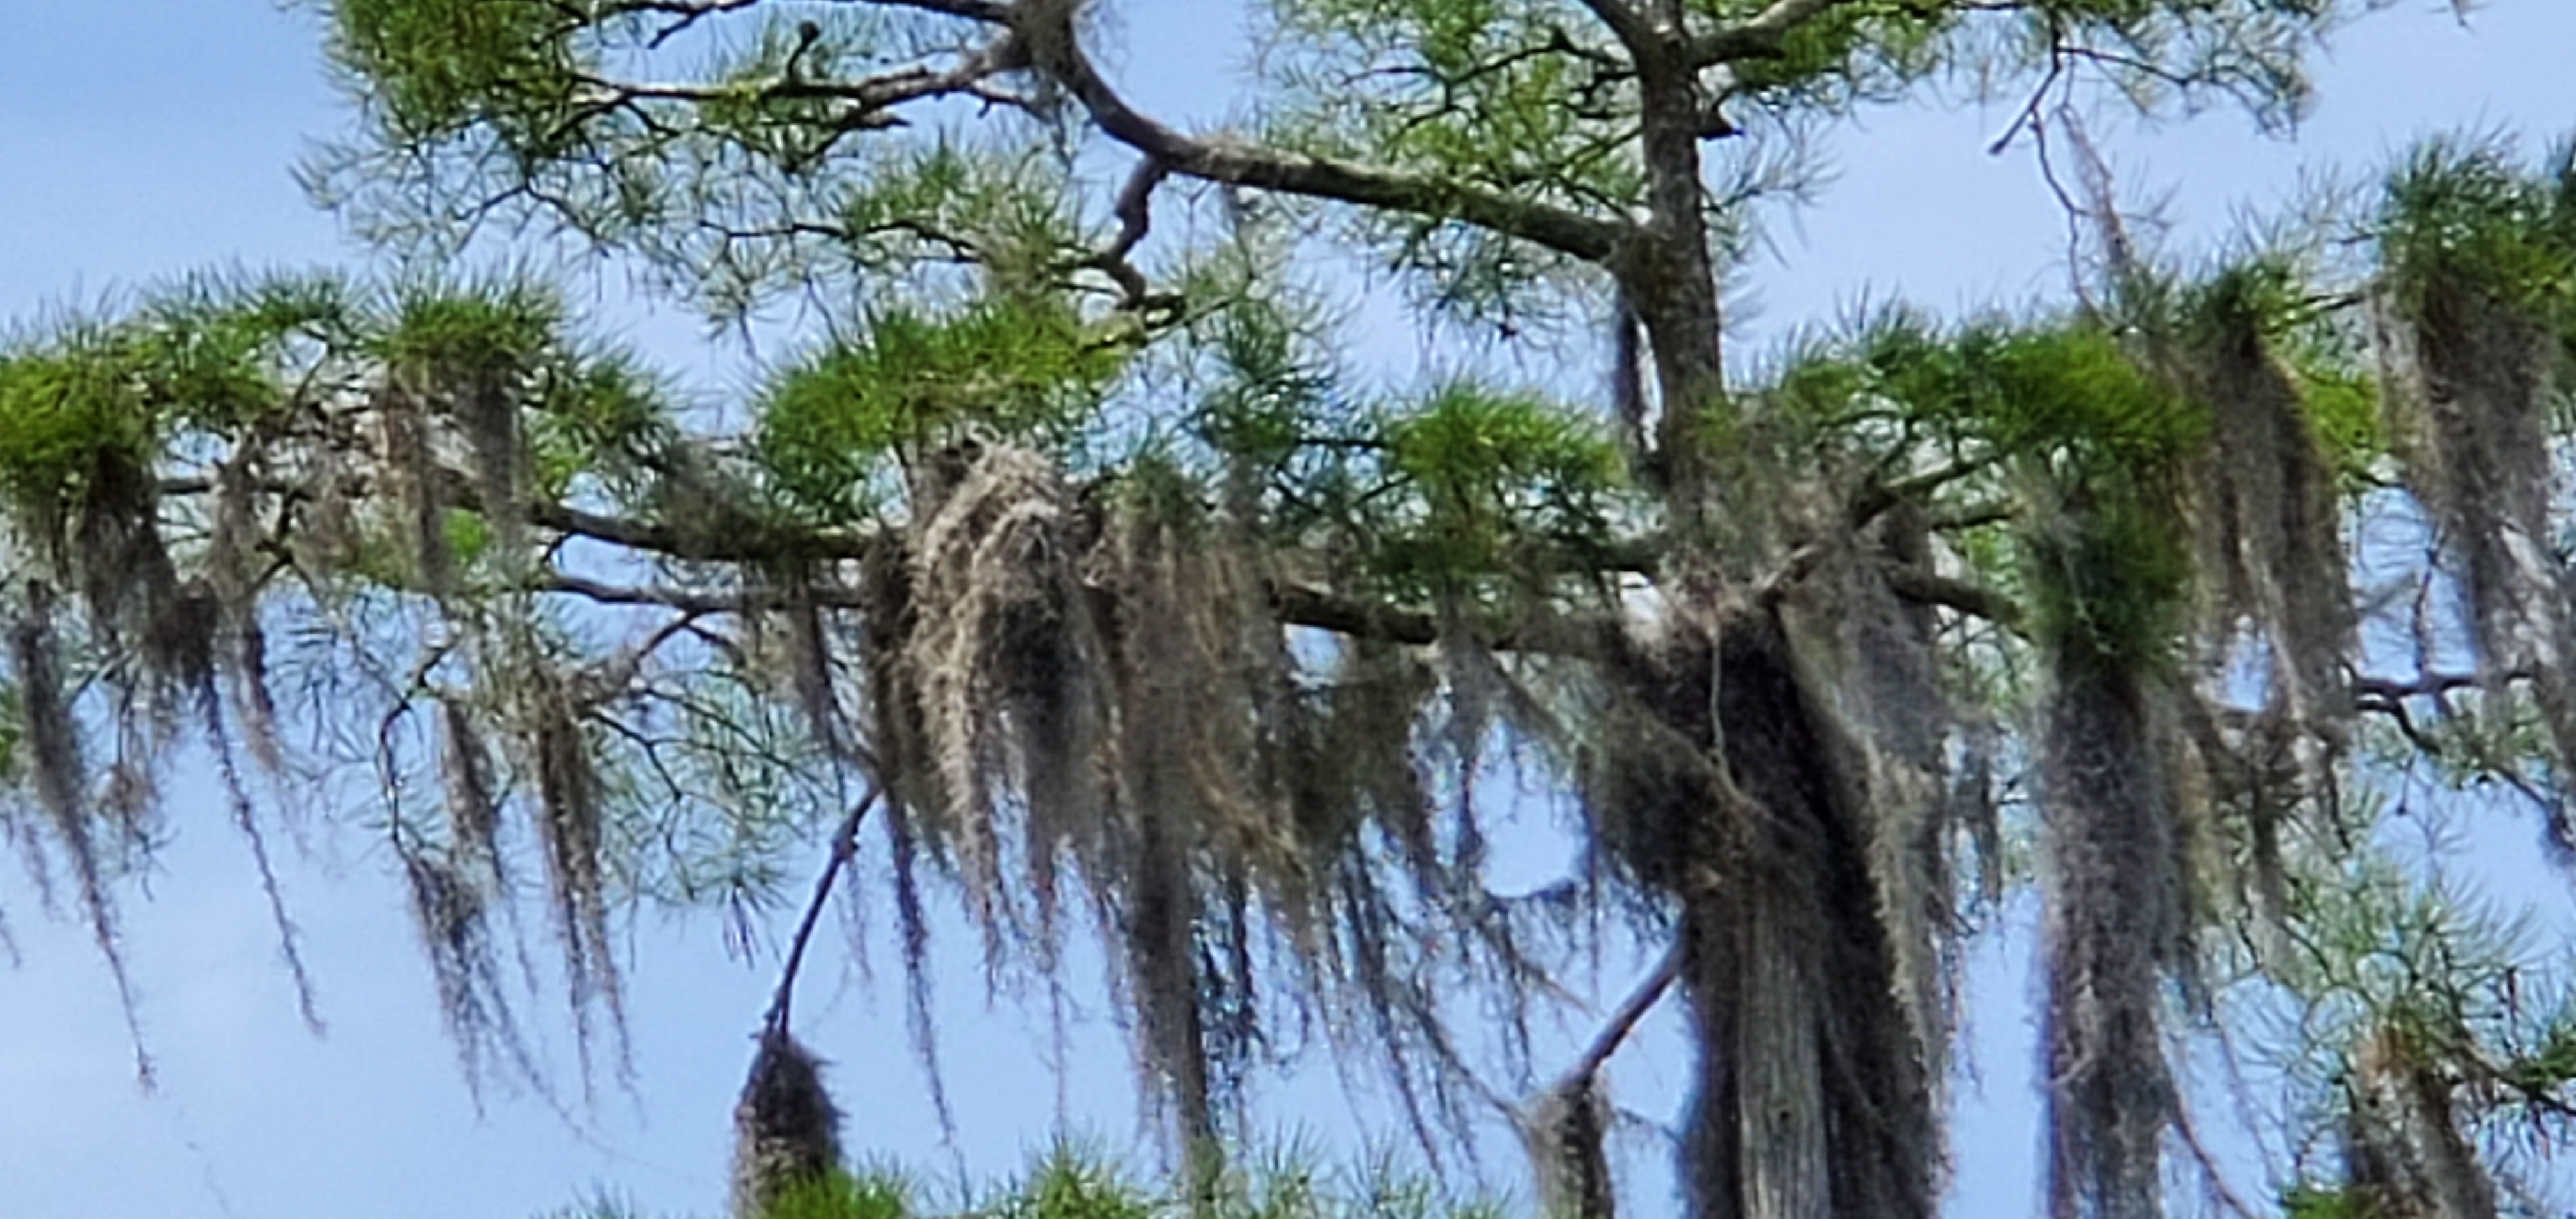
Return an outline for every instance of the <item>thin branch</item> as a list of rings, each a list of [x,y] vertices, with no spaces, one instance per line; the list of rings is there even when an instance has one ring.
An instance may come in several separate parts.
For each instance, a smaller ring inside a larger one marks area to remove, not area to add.
[[[904,8],[998,25],[1007,25],[1011,22],[1013,6],[1000,0],[865,0],[870,4],[880,7]]]
[[[666,15],[672,17],[647,42],[647,49],[658,49],[672,38],[686,31],[708,16],[735,12],[756,6],[762,0],[627,0],[599,14],[601,19],[649,13]]]
[[[1643,56],[1651,53],[1661,35],[1639,10],[1627,0],[1580,0],[1584,8],[1589,11],[1634,55]]]
[[[753,524],[745,528],[716,531],[683,530],[660,524],[596,514],[557,503],[532,502],[526,506],[530,521],[539,526],[565,534],[681,559],[708,562],[750,562],[791,559],[864,559],[880,543],[871,535]]]
[[[746,83],[621,82],[588,77],[581,82],[593,92],[579,103],[594,114],[628,107],[639,101],[675,101],[698,105],[749,101],[838,100],[852,103],[851,110],[832,123],[837,132],[892,127],[902,121],[884,112],[904,103],[976,91],[978,84],[1007,66],[992,48],[971,54],[949,71],[936,72],[918,65],[855,80],[811,79],[789,70],[770,80]]]
[[[1134,109],[1099,73],[1077,45],[1070,5],[1045,5],[1032,16],[1051,22],[1051,28],[1021,30],[1020,42],[1049,52],[1037,67],[1055,77],[1108,135],[1186,176],[1471,224],[1590,262],[1603,262],[1623,247],[1636,231],[1627,221],[1598,218],[1447,179],[1404,173],[1376,166],[1258,146],[1230,137],[1204,139],[1186,134]]]
[[[551,571],[535,578],[528,586],[531,591],[578,596],[598,604],[663,607],[692,615],[722,614],[741,615],[790,608],[800,603],[846,608],[862,607],[864,600],[857,591],[831,585],[790,591],[771,589],[730,592],[709,592],[663,585],[641,586],[614,585],[584,577]]]
[[[2008,596],[1990,589],[1914,566],[1891,564],[1884,570],[1888,586],[1898,597],[1920,604],[1942,607],[1987,620],[2010,630],[2018,631],[2026,618],[2022,607]]]
[[[1932,492],[1949,483],[1974,474],[1994,464],[1991,457],[1971,457],[1960,459],[1944,467],[1889,481],[1873,480],[1863,485],[1853,497],[1847,509],[1848,519],[1854,528],[1865,527],[1881,514],[1902,502],[1928,498]]]
[[[1151,193],[1170,175],[1170,164],[1150,155],[1140,162],[1117,197],[1113,213],[1121,226],[1118,234],[1109,247],[1086,260],[1084,265],[1099,269],[1116,281],[1124,295],[1124,307],[1141,310],[1151,299],[1150,284],[1128,259],[1151,229]]]
[[[787,1033],[793,989],[809,943],[841,870],[856,856],[856,835],[865,817],[882,792],[874,782],[834,832],[831,852],[793,937],[773,997],[762,1026],[765,1033]]]
[[[1283,582],[1271,586],[1271,607],[1282,625],[1308,627],[1353,637],[1414,646],[1431,646],[1445,636],[1437,616],[1356,600],[1309,586]],[[1616,619],[1604,616],[1563,619],[1542,619],[1479,641],[1494,651],[1530,653],[1599,660],[1625,653],[1625,637]]]
[[[1558,1084],[1559,1088],[1580,1084],[1596,1075],[1621,1046],[1636,1026],[1655,1005],[1678,977],[1683,958],[1683,946],[1677,941],[1615,1011]]]
[[[1693,69],[1748,60],[1775,59],[1783,55],[1787,36],[1801,26],[1859,0],[1777,0],[1755,16],[1723,25],[1690,41],[1684,50],[1684,61]]]
[[[2452,692],[2529,679],[2530,673],[2518,670],[2494,676],[2464,673],[2425,672],[2412,679],[2401,680],[2357,677],[2351,687],[2356,695],[2395,701],[2416,697],[2438,697]]]

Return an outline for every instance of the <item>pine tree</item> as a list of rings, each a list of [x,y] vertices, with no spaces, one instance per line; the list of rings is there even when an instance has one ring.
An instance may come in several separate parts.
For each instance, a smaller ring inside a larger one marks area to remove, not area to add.
[[[1680,1121],[1689,1212],[1707,1219],[1931,1216],[1937,1208],[1959,951],[2011,884],[2042,890],[2050,1207],[2066,1219],[2155,1216],[2187,1125],[2174,1047],[2283,1007],[2310,1013],[2305,1126],[2338,1131],[2339,1149],[2282,1200],[2291,1214],[2496,1215],[2518,1137],[2546,1139],[2568,1111],[2574,1033],[2538,974],[2381,839],[2424,771],[2524,792],[2567,849],[2561,778],[2576,761],[2576,606],[2558,547],[2560,399],[2576,329],[2576,161],[2435,141],[2390,176],[2371,211],[2198,274],[2133,241],[2064,94],[2080,78],[2163,110],[2232,97],[2275,123],[2298,113],[2300,54],[2359,7],[2311,0],[1275,0],[1258,125],[1194,135],[1137,110],[1098,64],[1103,11],[1068,0],[884,0],[822,7],[694,0],[338,0],[326,9],[366,129],[308,168],[316,189],[416,266],[525,225],[634,259],[720,320],[803,298],[832,324],[749,401],[702,413],[520,280],[193,281],[127,314],[35,334],[0,359],[0,495],[10,529],[9,770],[121,978],[113,880],[148,843],[155,768],[200,730],[265,872],[262,826],[235,748],[263,768],[370,766],[467,1077],[533,1073],[492,925],[534,854],[581,1046],[622,1052],[614,909],[629,896],[752,909],[833,825],[825,882],[881,831],[920,1055],[935,1058],[925,978],[932,886],[961,895],[990,969],[1054,986],[1078,935],[1114,961],[1145,1090],[1210,1199],[1247,1077],[1302,1022],[1381,1068],[1431,1157],[1512,1089],[1474,1049],[1515,1044],[1570,971],[1639,928],[1660,968],[1579,1063],[1512,1109],[1553,1205],[1607,1214],[1603,1062],[1666,988],[1687,1003],[1697,1079]],[[1801,132],[1965,74],[2031,98],[2012,132],[2076,163],[2092,265],[2063,309],[1946,321],[1895,309],[1764,362],[1723,356],[1724,288],[1763,198],[1807,186]],[[1603,334],[1616,364],[1601,392],[1482,367],[1406,394],[1361,390],[1297,271],[1320,248],[1390,268],[1433,323],[1504,345]],[[792,963],[743,1100],[747,1210],[837,1157],[832,1104],[787,1020]],[[1562,884],[1522,896],[1492,890],[1483,846],[1508,804],[1475,794],[1507,749],[1577,801],[1583,840]],[[2371,539],[2392,521],[2426,536],[2411,558]],[[312,721],[316,746],[289,750],[280,719]]]

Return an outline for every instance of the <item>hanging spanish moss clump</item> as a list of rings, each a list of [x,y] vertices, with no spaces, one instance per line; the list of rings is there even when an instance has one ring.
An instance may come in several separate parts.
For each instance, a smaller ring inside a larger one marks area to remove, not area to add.
[[[2392,376],[2390,407],[2411,486],[2431,514],[2457,570],[2482,664],[2498,675],[2555,656],[2563,627],[2560,589],[2548,559],[2548,513],[2552,479],[2545,409],[2556,355],[2554,338],[2539,324],[2477,285],[2438,276],[2418,286],[2412,308],[2390,320],[2381,338]]]
[[[2207,410],[2210,430],[2202,456],[2191,463],[2186,495],[2197,547],[2194,580],[2211,681],[2220,686],[2236,679],[2226,663],[2237,643],[2259,646],[2265,685],[2261,710],[2232,731],[2222,727],[2218,705],[2241,697],[2221,688],[2204,693],[2210,705],[2184,709],[2214,803],[2235,810],[2242,819],[2242,849],[2253,909],[2274,930],[2287,915],[2281,838],[2284,822],[2303,807],[2338,816],[2335,770],[2348,749],[2354,704],[2344,668],[2358,653],[2358,634],[2333,467],[2293,376],[2273,353],[2263,331],[2263,294],[2272,287],[2264,269],[2234,270],[2204,290],[2169,363],[2169,378]]]
[[[456,853],[479,866],[498,890],[506,887],[499,838],[500,810],[486,747],[469,711],[456,700],[442,700],[438,742],[442,794],[445,799],[448,827]]]
[[[923,717],[921,683],[909,660],[908,643],[918,628],[908,547],[891,541],[871,550],[860,565],[862,662],[865,677],[864,718],[884,795],[882,820],[887,829],[893,900],[906,989],[907,1032],[945,1130],[953,1125],[938,1061],[929,966],[929,926],[919,869],[927,848],[916,818],[937,816],[947,806],[939,778],[938,757]]]
[[[1068,492],[1050,462],[1025,450],[995,446],[976,456],[957,485],[928,505],[911,541],[909,582],[913,619],[902,662],[909,669],[903,680],[917,689],[922,727],[944,801],[940,826],[957,856],[971,910],[989,934],[998,935],[1005,913],[1000,788],[1011,775],[1015,726],[1008,717],[1010,694],[1066,672],[1026,674],[1014,669],[1055,663],[1045,653],[1069,644],[1065,625],[1071,579]]]
[[[1053,969],[1063,878],[1079,874],[1115,952],[1132,1013],[1142,1089],[1169,1113],[1183,1150],[1214,1137],[1239,1075],[1263,1041],[1255,952],[1265,920],[1318,976],[1349,987],[1379,1022],[1390,1058],[1436,1042],[1437,1006],[1389,927],[1402,916],[1377,889],[1366,826],[1385,824],[1424,878],[1438,869],[1426,798],[1409,746],[1436,679],[1417,659],[1372,646],[1300,673],[1242,523],[1209,510],[1184,478],[1160,468],[1078,495],[1041,455],[995,445],[946,453],[922,464],[900,558],[873,558],[862,570],[870,746],[887,773],[900,909],[912,904],[909,855],[924,848],[952,859],[995,959],[1012,943],[1032,945],[1040,970]],[[905,914],[908,955],[918,919]],[[1425,896],[1449,891],[1425,879]]]
[[[220,638],[218,664],[224,674],[234,714],[254,763],[271,778],[285,775],[285,759],[277,728],[277,711],[268,678],[265,635],[260,620],[261,573],[256,568],[267,535],[256,520],[259,475],[266,470],[265,455],[257,443],[245,439],[218,467],[203,568],[206,584],[215,600]]]
[[[2348,1080],[2344,1151],[2349,1193],[2367,1207],[2365,1213],[2390,1219],[2495,1219],[2498,1213],[2497,1189],[2462,1129],[2452,1100],[2453,1084],[2403,1030],[2385,1026],[2366,1038],[2354,1058]]]
[[[2049,1206],[2056,1219],[2158,1219],[2161,1215],[2161,1149],[2176,1104],[2160,1031],[2164,981],[2190,967],[2187,849],[2168,745],[2175,730],[2160,687],[2175,625],[2169,618],[2181,588],[2181,558],[2168,517],[2135,502],[2133,487],[2092,494],[2079,489],[2028,540],[2041,595],[2040,630],[2050,661],[2050,683],[2039,732],[2046,902],[2042,929],[2047,978],[2043,1049],[2050,1148]]]
[[[388,465],[407,479],[439,476],[446,446],[460,440],[471,475],[475,505],[504,557],[521,554],[525,523],[525,441],[521,419],[521,396],[541,358],[553,347],[562,318],[555,301],[523,285],[482,284],[420,287],[404,293],[375,343],[385,376],[384,437]],[[442,579],[453,575],[430,532],[444,533],[449,498],[439,486],[405,487],[403,497],[414,518],[425,588],[438,596],[451,590]]]
[[[2482,675],[2493,692],[2527,679],[2563,772],[2576,757],[2576,617],[2571,617],[2569,582],[2551,549],[2550,505],[2556,492],[2547,416],[2562,356],[2555,336],[2529,316],[2475,284],[2435,276],[2415,286],[2414,308],[2383,337],[2384,359],[2393,364],[2391,404],[2411,487],[2433,516],[2445,551],[2454,560]],[[2561,803],[2547,809],[2549,839],[2562,851],[2576,851],[2576,834]]]
[[[759,1036],[757,1050],[734,1114],[735,1144],[732,1173],[731,1208],[735,1219],[761,1219],[784,1195],[822,1179],[841,1166],[840,1128],[842,1113],[821,1081],[821,1062],[785,1029],[769,1028]]]
[[[623,1071],[626,1040],[622,987],[608,930],[603,814],[598,775],[564,678],[544,672],[526,696],[528,762],[536,781],[536,828],[544,857],[557,932],[563,948],[567,984],[585,1076],[589,1075],[592,1004],[602,1004],[608,1015]]]
[[[78,581],[88,623],[110,649],[132,648],[143,675],[156,683],[155,694],[194,693],[199,680],[212,672],[213,607],[206,599],[186,597],[160,532],[159,497],[150,470],[126,453],[105,451],[87,472],[62,569]],[[161,709],[166,716],[173,708],[174,700],[163,697]]]
[[[1891,568],[1930,570],[1930,548],[1920,507],[1899,502],[1853,537],[1832,547],[1782,605],[1782,619],[1832,730],[1845,741],[1860,797],[1858,831],[1865,836],[1868,870],[1894,971],[1894,989],[1936,1101],[1947,1076],[1957,997],[1959,928],[1953,841],[1965,813],[1952,789],[1948,755],[1955,720],[1928,611],[1898,599],[1887,581]]]
[[[497,1069],[506,1069],[521,1081],[533,1083],[541,1077],[518,1029],[492,939],[489,918],[493,899],[471,875],[412,843],[405,843],[401,854],[415,928],[432,971],[442,1021],[458,1053],[461,1072],[480,1109],[483,1083]]]
[[[409,547],[414,576],[421,591],[442,598],[454,590],[456,561],[447,529],[445,499],[426,409],[416,395],[399,384],[389,384],[376,396],[375,409],[382,468]]]
[[[828,611],[817,601],[819,574],[811,564],[793,564],[776,573],[766,573],[783,594],[784,662],[790,689],[816,743],[829,755],[838,759],[850,755],[850,737],[837,696],[836,657]]]
[[[1275,732],[1280,748],[1271,766],[1290,809],[1296,837],[1318,858],[1364,851],[1364,831],[1373,828],[1387,836],[1423,893],[1438,892],[1441,861],[1433,816],[1436,806],[1412,744],[1417,730],[1442,689],[1438,667],[1414,650],[1367,639],[1345,639],[1330,660],[1299,680],[1284,698]],[[1273,893],[1294,935],[1322,935],[1325,914],[1288,885]]]
[[[1195,1160],[1216,1136],[1222,1089],[1252,1046],[1218,1036],[1228,1025],[1205,1002],[1231,985],[1250,986],[1250,979],[1224,979],[1222,962],[1201,955],[1202,863],[1222,859],[1228,875],[1258,878],[1285,894],[1305,887],[1281,874],[1299,855],[1282,824],[1281,805],[1261,783],[1269,673],[1284,661],[1277,629],[1254,602],[1259,586],[1218,521],[1200,514],[1183,487],[1148,484],[1124,491],[1111,513],[1089,573],[1115,607],[1105,631],[1112,698],[1116,814],[1088,855],[1122,882],[1124,903],[1117,913],[1126,979],[1139,1012],[1139,1061],[1153,1096],[1172,1104],[1179,1145]]]
[[[2256,271],[2224,276],[2211,290],[2186,354],[2185,372],[2211,417],[2206,460],[2195,463],[2193,496],[2201,550],[2197,579],[2210,593],[2205,634],[2225,640],[2248,628],[2267,650],[2268,700],[2300,731],[2339,751],[2352,708],[2344,664],[2355,652],[2358,615],[2352,603],[2333,467],[2291,374],[2269,350],[2258,309]]]
[[[53,840],[70,862],[85,917],[114,982],[135,1055],[138,1079],[147,1090],[154,1085],[154,1067],[144,1044],[118,920],[86,797],[88,782],[70,695],[62,681],[52,616],[52,591],[40,582],[29,585],[22,617],[10,627],[10,664],[16,678],[24,733],[24,762],[33,777],[38,803],[52,830]]]
[[[1528,1112],[1516,1115],[1515,1124],[1533,1168],[1535,1197],[1541,1219],[1616,1219],[1615,1192],[1605,1145],[1613,1112],[1598,1076],[1587,1074],[1549,1089]]]
[[[2554,326],[2564,276],[2576,272],[2576,217],[2568,192],[2576,166],[2562,156],[2549,180],[2533,181],[2505,162],[2499,149],[2429,143],[2388,185],[2379,224],[2383,271],[2376,318],[2390,424],[2408,484],[2431,518],[2458,586],[2482,674],[2494,696],[2527,680],[2564,772],[2576,762],[2576,613],[2571,613],[2569,581],[2554,550],[2552,505],[2559,489],[2551,461],[2551,413],[2565,385],[2567,353]],[[2561,806],[2548,810],[2550,837],[2560,848],[2576,852],[2576,833]]]
[[[235,752],[233,738],[226,725],[223,700],[211,667],[201,669],[195,680],[199,717],[237,828],[245,838],[278,938],[279,952],[296,989],[300,1013],[309,1030],[319,1037],[324,1031],[315,992],[300,949],[301,932],[289,913],[272,861],[266,835]],[[212,666],[211,655],[203,663]]]
[[[523,441],[516,387],[518,373],[500,353],[490,353],[472,366],[450,370],[460,381],[449,392],[450,413],[466,442],[482,517],[491,526],[501,554],[512,557],[522,553],[526,510],[522,491]]]

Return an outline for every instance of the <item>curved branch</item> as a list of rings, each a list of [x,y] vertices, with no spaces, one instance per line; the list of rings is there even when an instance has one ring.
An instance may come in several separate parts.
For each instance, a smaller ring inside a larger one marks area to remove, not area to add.
[[[1678,977],[1683,959],[1683,948],[1677,941],[1661,959],[1653,971],[1641,982],[1612,1014],[1557,1086],[1561,1089],[1580,1085],[1597,1074]]]
[[[1031,48],[1036,67],[1054,77],[1108,135],[1179,173],[1206,180],[1474,224],[1587,262],[1604,262],[1632,236],[1634,227],[1623,221],[1606,220],[1445,179],[1399,172],[1380,167],[1262,147],[1230,138],[1207,139],[1188,135],[1134,109],[1098,72],[1076,43],[1070,4],[1023,4],[1019,41]]]
[[[1658,38],[1658,33],[1640,10],[1627,0],[1581,0],[1583,7],[1612,32],[1631,55],[1643,55],[1651,53],[1650,49]]]
[[[1889,589],[1902,599],[1924,605],[1937,606],[1986,620],[2018,633],[2026,617],[2021,605],[2000,592],[1911,565],[1889,564],[1884,571]]]
[[[1799,27],[1858,0],[1777,0],[1755,16],[1721,26],[1690,41],[1684,51],[1685,62],[1694,69],[1741,61],[1779,58],[1784,53],[1786,37]]]
[[[790,944],[770,1006],[763,1019],[763,1033],[787,1033],[794,985],[809,943],[839,873],[856,855],[856,833],[882,792],[873,782],[835,831],[830,854]]]

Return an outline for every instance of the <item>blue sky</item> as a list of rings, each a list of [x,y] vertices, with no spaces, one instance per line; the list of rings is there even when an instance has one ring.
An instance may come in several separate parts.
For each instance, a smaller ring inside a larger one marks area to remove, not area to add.
[[[128,945],[164,1089],[139,1097],[111,987],[80,927],[46,917],[17,871],[0,867],[0,901],[25,961],[0,973],[0,1216],[517,1217],[566,1203],[593,1181],[613,1183],[653,1212],[715,1214],[721,1202],[729,1111],[771,970],[725,959],[714,922],[639,917],[631,935],[638,1089],[603,1093],[580,1135],[542,1103],[496,1095],[479,1117],[454,1068],[397,888],[364,831],[314,823],[284,876],[331,1032],[318,1042],[302,1032],[242,845],[185,770],[171,781],[173,841],[148,889],[126,899]],[[16,319],[204,265],[364,265],[331,218],[308,207],[287,171],[309,142],[344,127],[310,13],[248,0],[11,0],[0,40],[0,315]],[[2229,111],[2151,131],[2105,133],[2126,184],[2168,190],[2183,244],[2225,232],[2236,208],[2284,198],[2303,167],[2362,167],[2429,130],[2504,126],[2541,141],[2576,126],[2576,93],[2563,73],[2576,43],[2576,2],[2497,0],[2464,31],[2444,3],[2407,0],[2352,30],[2317,65],[2323,101],[2293,142],[2265,139]],[[2006,110],[1967,105],[1881,113],[1830,141],[1840,176],[1817,209],[1775,226],[1776,253],[1748,277],[1756,343],[1869,295],[1899,295],[1944,309],[2055,294],[2063,279],[2064,226],[2026,155],[1987,156]],[[856,976],[812,969],[800,1008],[852,1115],[847,1142],[932,1167],[1007,1168],[1045,1139],[1060,1107],[1106,1139],[1124,1141],[1133,1119],[1122,1041],[1097,1027],[1077,1038],[1058,1083],[1043,1021],[1006,1005],[988,1015],[971,964],[957,963],[942,994],[943,1038],[963,1131],[959,1147],[943,1150],[901,1032],[899,997]],[[1980,956],[1971,1056],[1981,1073],[1957,1125],[1961,1216],[2029,1214],[2037,1132],[2028,1087],[2027,978],[2000,963],[2026,940]],[[1166,112],[1216,121],[1228,111],[1244,49],[1228,4],[1122,3],[1125,71],[1139,97]],[[740,356],[696,343],[689,321],[636,308],[609,284],[592,301],[603,316],[693,383],[719,391],[745,375]],[[1266,1118],[1335,1131],[1345,1119],[1328,1070],[1262,1098]],[[1665,1044],[1620,1063],[1624,1085],[1674,1095],[1686,1063]],[[1385,354],[1398,376],[1410,356],[1398,338]]]

